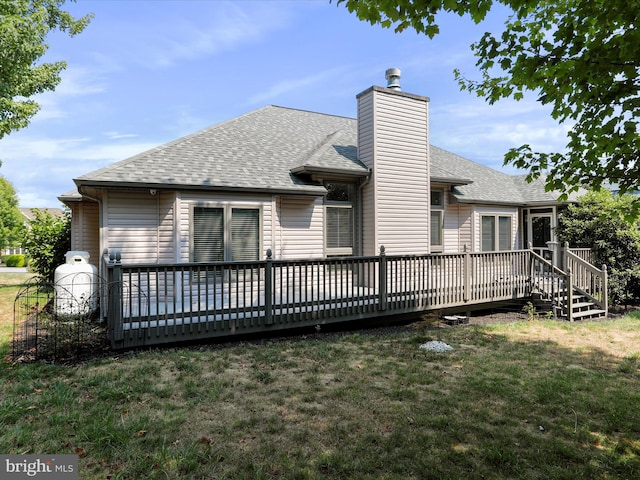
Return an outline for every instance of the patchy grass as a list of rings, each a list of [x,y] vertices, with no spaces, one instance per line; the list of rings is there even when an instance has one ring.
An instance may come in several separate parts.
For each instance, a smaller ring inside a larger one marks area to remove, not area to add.
[[[440,479],[447,478],[592,479],[639,478],[640,474],[640,318],[629,316],[619,320],[573,324],[543,321],[488,326],[439,329],[419,328],[291,337],[283,339],[130,352],[72,367],[41,364],[3,365],[0,371],[0,453],[77,453],[80,457],[80,479],[218,479]],[[444,354],[418,349],[427,340],[443,340],[455,349]]]
[[[14,307],[14,300],[22,285],[30,279],[33,275],[32,273],[22,273],[0,272],[0,358],[5,358],[9,353],[11,346],[11,338],[13,329]]]

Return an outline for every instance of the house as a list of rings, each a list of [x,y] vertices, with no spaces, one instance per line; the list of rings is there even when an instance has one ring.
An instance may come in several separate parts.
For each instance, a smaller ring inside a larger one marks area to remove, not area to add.
[[[556,194],[546,192],[542,182],[526,183],[523,176],[510,176],[429,144],[428,126],[429,98],[404,92],[395,85],[390,88],[374,86],[358,94],[358,120],[270,105],[74,179],[78,191],[59,197],[72,211],[72,249],[90,252],[92,261],[98,262],[104,249],[117,249],[128,262],[186,262],[263,259],[268,248],[276,259],[317,258],[339,255],[374,255],[382,244],[390,254],[416,254],[440,252],[511,250],[525,247],[528,242],[545,254],[554,240],[553,230],[560,207]]]
[[[20,212],[25,218],[25,224],[28,226],[35,218],[37,212],[50,215],[53,217],[62,217],[64,213],[63,209],[59,208],[19,208]]]
[[[357,119],[269,105],[74,179],[78,190],[59,197],[72,211],[72,250],[87,251],[105,279],[110,266],[103,252],[118,252],[123,265],[145,264],[146,271],[169,264],[172,270],[162,270],[163,283],[158,280],[159,270],[151,276],[127,282],[144,291],[145,310],[157,320],[178,307],[161,304],[168,296],[177,301],[176,285],[181,284],[181,301],[194,296],[193,290],[203,276],[195,271],[175,273],[180,265],[199,265],[217,262],[254,262],[266,259],[280,261],[362,258],[378,255],[382,245],[387,255],[444,255],[461,253],[517,252],[531,243],[535,253],[548,260],[558,253],[554,232],[558,212],[565,206],[554,193],[546,192],[542,181],[527,183],[522,176],[510,176],[429,144],[429,98],[405,92],[399,86],[400,70],[388,69],[386,87],[373,86],[357,94]],[[351,282],[367,289],[380,280],[379,275]],[[468,301],[462,284],[456,288],[457,302]],[[188,307],[202,313],[202,293]],[[127,311],[140,320],[143,308],[132,304]],[[492,273],[498,279],[523,277],[521,274]],[[308,302],[316,306],[328,299],[323,297]],[[503,264],[524,264],[514,257]],[[465,259],[455,256],[460,272]],[[294,300],[298,314],[304,301]],[[235,323],[237,312],[224,318]],[[312,277],[321,269],[316,262]],[[149,320],[135,325],[152,325]],[[264,301],[251,296],[253,303]],[[433,285],[422,290],[435,291]]]

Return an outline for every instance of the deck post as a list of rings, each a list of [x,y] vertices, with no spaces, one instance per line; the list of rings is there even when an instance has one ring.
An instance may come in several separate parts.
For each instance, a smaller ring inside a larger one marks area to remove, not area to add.
[[[607,265],[603,263],[602,268],[603,277],[602,284],[602,307],[605,312],[605,317],[609,316],[608,315],[608,272]]]
[[[382,244],[380,247],[379,275],[379,309],[383,311],[387,309],[387,270],[385,248]]]
[[[527,248],[529,251],[528,260],[529,258],[529,279],[531,286],[531,292],[529,293],[533,294],[535,270],[535,261],[533,255],[531,254],[533,249],[532,247],[532,243],[528,241]]]
[[[265,265],[265,325],[273,325],[273,288],[272,261],[273,263],[272,254],[272,250],[268,248],[267,252],[267,257]]]
[[[113,251],[109,253],[109,263],[111,274],[108,278],[108,285],[109,303],[107,319],[108,321],[108,331],[113,347],[115,342],[122,341],[124,337],[123,330],[122,308],[123,304],[123,275],[120,251]]]
[[[567,317],[568,321],[572,322],[574,321],[573,314],[573,283],[572,272],[569,266],[566,271],[566,287]]]
[[[471,280],[471,258],[470,253],[468,250],[467,244],[464,244],[463,253],[464,251],[464,272],[463,276],[464,280],[464,284],[463,301],[468,302],[470,298]]]
[[[562,245],[561,252],[561,257],[559,260],[559,268],[564,271],[567,266],[567,261],[569,249],[569,243],[565,241]]]

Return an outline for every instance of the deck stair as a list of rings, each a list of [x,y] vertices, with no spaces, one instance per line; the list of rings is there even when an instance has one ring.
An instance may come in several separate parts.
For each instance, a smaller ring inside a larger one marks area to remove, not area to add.
[[[541,303],[541,310],[549,309],[554,312],[554,316],[558,318],[569,319],[573,321],[602,318],[607,316],[607,312],[603,309],[587,294],[574,286],[571,296],[567,295],[566,280],[559,275],[553,275],[553,277],[542,281],[538,281],[535,290],[534,298]],[[569,306],[571,309],[571,317],[568,312]]]
[[[590,300],[587,296],[582,294],[579,290],[575,289],[572,298],[571,309],[572,313],[571,320],[583,320],[601,318],[606,316],[606,311],[598,307],[596,303]],[[568,317],[567,312],[568,305],[567,304],[567,297],[563,296],[564,303],[561,303],[561,315],[564,319]]]

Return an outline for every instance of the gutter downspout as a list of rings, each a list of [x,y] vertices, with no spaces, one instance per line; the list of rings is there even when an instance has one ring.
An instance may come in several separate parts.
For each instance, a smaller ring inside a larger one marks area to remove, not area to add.
[[[364,212],[364,204],[362,195],[362,191],[364,187],[370,183],[373,172],[369,167],[367,176],[359,183],[358,188],[359,192],[358,199],[358,224],[358,250],[357,254],[362,256],[363,252],[363,240],[364,234],[363,230]]]
[[[100,257],[98,260],[98,273],[100,281],[100,318],[104,319],[106,311],[105,306],[106,293],[105,288],[105,282],[101,280],[106,279],[106,273],[104,267],[104,257],[108,252],[106,247],[103,248],[104,244],[103,233],[103,201],[83,191],[83,187],[78,187],[78,191],[82,196],[94,201],[98,204],[99,208],[99,253]]]

